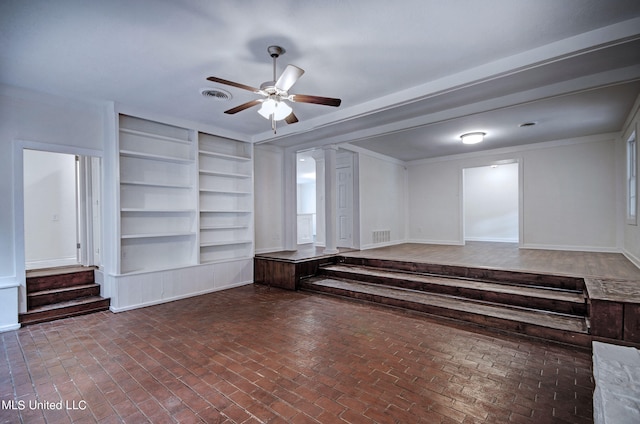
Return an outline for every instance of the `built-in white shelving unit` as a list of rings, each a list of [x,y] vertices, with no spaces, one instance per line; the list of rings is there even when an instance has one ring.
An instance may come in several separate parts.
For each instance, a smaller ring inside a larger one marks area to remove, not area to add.
[[[120,273],[125,274],[129,273],[173,268],[196,263],[198,217],[197,212],[195,170],[195,131],[125,115],[119,114],[120,223]]]
[[[200,263],[213,263],[232,259],[249,258],[253,257],[253,202],[252,147],[250,143],[227,139],[199,132],[198,138],[199,168],[199,214],[200,230],[199,234],[200,250]]]

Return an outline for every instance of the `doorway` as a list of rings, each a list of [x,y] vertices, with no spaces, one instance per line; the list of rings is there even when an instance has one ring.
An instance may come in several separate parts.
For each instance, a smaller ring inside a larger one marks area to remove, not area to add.
[[[463,169],[463,227],[464,241],[507,242],[518,243],[520,239],[519,210],[519,164],[515,161],[502,161],[496,164]]]
[[[23,155],[24,246],[24,264],[26,270],[78,265],[101,265],[100,244],[101,237],[99,200],[100,196],[100,162],[99,158],[24,148]]]
[[[313,156],[312,152],[299,152],[296,156],[296,195],[297,203],[297,244],[300,245],[315,243],[317,239],[317,205],[316,162]]]
[[[314,150],[295,152],[296,164],[296,245],[307,247],[326,247],[327,236],[326,207],[326,196],[335,196],[335,213],[330,214],[335,221],[333,225],[337,247],[348,248],[356,247],[358,237],[357,224],[358,215],[357,208],[357,155],[353,152],[340,149],[336,155],[335,175],[336,183],[335,192],[328,193],[325,186],[326,169],[325,156],[325,149],[314,149]]]

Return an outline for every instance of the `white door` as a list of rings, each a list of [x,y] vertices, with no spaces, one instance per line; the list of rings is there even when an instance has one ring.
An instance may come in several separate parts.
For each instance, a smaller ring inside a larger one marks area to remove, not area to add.
[[[337,247],[349,247],[353,247],[353,158],[352,153],[346,152],[338,155],[336,168],[337,176],[337,231],[338,235],[337,242]]]

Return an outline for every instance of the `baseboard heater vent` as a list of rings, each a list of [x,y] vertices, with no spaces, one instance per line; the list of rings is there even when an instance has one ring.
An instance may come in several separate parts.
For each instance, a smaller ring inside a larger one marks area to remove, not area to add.
[[[372,232],[373,238],[373,244],[380,243],[390,242],[390,230],[376,230]]]

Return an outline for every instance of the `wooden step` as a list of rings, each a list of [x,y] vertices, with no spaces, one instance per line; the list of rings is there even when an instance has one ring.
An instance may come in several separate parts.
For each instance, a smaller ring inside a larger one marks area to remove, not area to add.
[[[459,277],[438,276],[375,268],[351,265],[332,265],[321,267],[321,275],[342,279],[346,279],[428,292],[444,294],[497,303],[576,315],[587,315],[587,305],[584,293],[570,290],[536,286],[480,281]]]
[[[389,287],[353,281],[315,277],[301,281],[301,289],[379,303],[471,323],[486,327],[586,347],[590,346],[591,338],[588,333],[587,320],[583,317],[549,312],[514,306],[501,305],[489,302],[458,297],[449,295],[430,293],[394,287]]]
[[[94,283],[94,270],[92,267],[84,270],[72,270],[68,271],[63,269],[52,275],[48,274],[42,275],[42,273],[34,272],[28,272],[26,280],[27,293],[37,292],[54,289]]]
[[[69,317],[81,315],[106,310],[110,307],[110,299],[106,299],[99,296],[90,296],[83,298],[36,307],[31,309],[27,312],[19,315],[19,322],[23,325],[29,325]]]
[[[28,293],[27,296],[27,308],[30,310],[37,307],[91,296],[100,296],[100,285],[93,283],[91,284],[78,285]]]
[[[341,257],[338,259],[345,264],[412,272],[423,274],[469,278],[479,281],[500,282],[516,285],[557,288],[567,290],[572,290],[580,292],[584,290],[584,279],[576,276],[524,272],[501,269],[472,267],[442,264],[434,264],[369,258]]]

